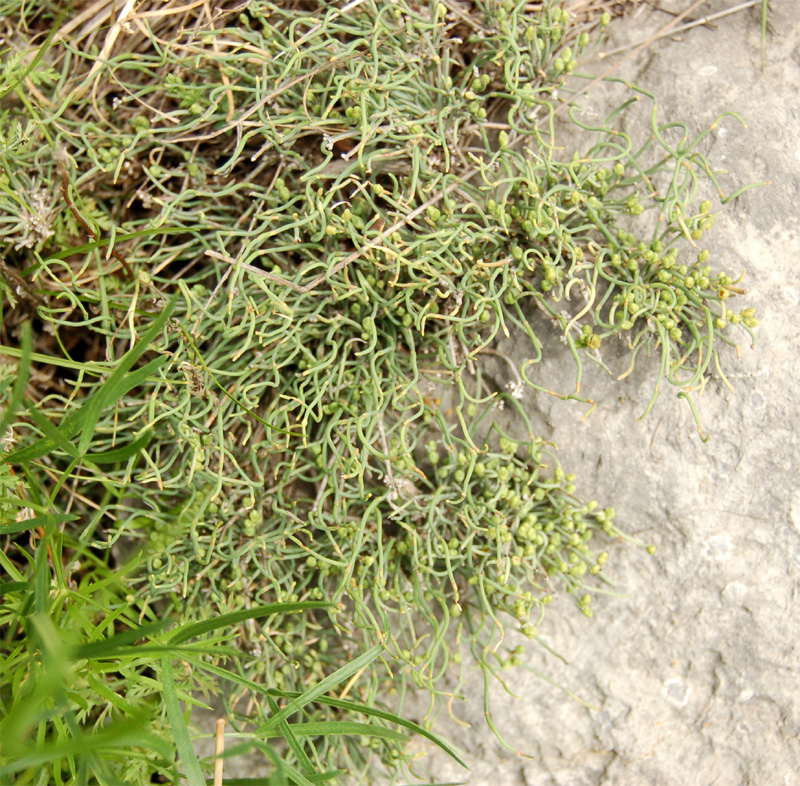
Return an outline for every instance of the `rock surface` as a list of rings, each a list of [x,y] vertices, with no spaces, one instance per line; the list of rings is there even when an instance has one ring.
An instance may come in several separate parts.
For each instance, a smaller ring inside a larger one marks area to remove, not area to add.
[[[527,404],[543,432],[557,443],[564,469],[578,473],[581,495],[616,505],[618,525],[659,549],[654,557],[625,542],[611,547],[610,572],[624,597],[597,596],[594,619],[586,620],[564,596],[541,628],[545,640],[568,660],[568,666],[534,647],[527,664],[576,692],[597,710],[586,709],[523,667],[507,672],[509,688],[520,698],[510,701],[498,684],[492,690],[493,717],[509,745],[536,758],[523,758],[503,748],[485,729],[480,675],[461,689],[469,698],[454,708],[459,718],[473,725],[468,730],[441,716],[434,729],[466,750],[469,774],[424,744],[416,747],[429,755],[418,763],[438,780],[502,786],[677,786],[800,785],[800,487],[797,313],[800,302],[800,4],[795,0],[771,1],[764,74],[760,62],[760,5],[654,43],[615,72],[657,94],[661,119],[681,119],[695,132],[709,127],[722,112],[736,110],[748,124],[744,128],[731,117],[718,124],[704,142],[713,165],[731,170],[721,181],[729,193],[747,182],[772,181],[719,208],[717,224],[703,241],[716,265],[736,276],[746,269],[747,304],[758,308],[758,347],[743,346],[741,360],[731,351],[722,358],[733,392],[714,374],[697,405],[710,442],[702,444],[688,406],[665,389],[647,419],[637,421],[651,395],[655,369],[642,362],[622,383],[588,368],[583,389],[600,404],[585,421],[583,405],[538,397]],[[612,24],[605,51],[644,39],[690,5],[688,0],[662,0],[641,6],[633,17]],[[568,391],[575,382],[571,360],[557,351],[541,372],[550,387]],[[619,94],[602,87],[582,99],[588,113],[605,114]],[[739,5],[732,0],[705,3],[698,13],[706,15]],[[509,355],[524,355],[522,341],[511,339],[501,348]],[[588,64],[598,74],[625,54]],[[647,128],[641,120],[626,129],[646,139]]]

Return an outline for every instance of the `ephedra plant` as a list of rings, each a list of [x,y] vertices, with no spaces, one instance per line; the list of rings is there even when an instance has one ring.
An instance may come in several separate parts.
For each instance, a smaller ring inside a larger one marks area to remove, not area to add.
[[[740,282],[718,270],[698,243],[714,219],[706,188],[727,202],[698,134],[660,117],[654,95],[630,85],[630,98],[651,104],[650,125],[638,139],[619,129],[630,100],[600,123],[588,126],[568,100],[581,83],[578,61],[610,18],[603,3],[476,2],[252,3],[165,3],[65,14],[57,3],[3,10],[15,26],[3,68],[0,143],[3,262],[3,489],[6,650],[2,700],[16,736],[2,763],[21,782],[111,782],[123,772],[201,782],[213,764],[195,760],[179,703],[203,692],[223,695],[227,723],[274,764],[279,782],[318,783],[321,774],[369,778],[370,762],[403,763],[405,730],[430,733],[381,707],[410,684],[431,692],[431,719],[439,710],[447,676],[471,663],[496,676],[503,631],[516,627],[531,639],[555,593],[566,594],[590,617],[593,593],[605,583],[608,536],[619,536],[612,506],[578,498],[576,482],[536,432],[520,403],[521,391],[592,401],[581,387],[582,367],[611,343],[661,358],[652,401],[669,385],[688,401],[711,371],[723,375],[720,348],[753,336],[753,310],[733,308]],[[59,624],[72,655],[73,692],[37,697],[30,717],[16,703],[51,658]],[[574,390],[556,391],[540,376],[542,312],[578,371]],[[497,336],[515,333],[530,349],[509,388],[497,388],[482,368]],[[147,737],[119,728],[110,772],[98,763],[110,719],[123,715]],[[519,416],[513,436],[493,419],[499,404]],[[170,619],[184,627],[168,635],[157,623]]]

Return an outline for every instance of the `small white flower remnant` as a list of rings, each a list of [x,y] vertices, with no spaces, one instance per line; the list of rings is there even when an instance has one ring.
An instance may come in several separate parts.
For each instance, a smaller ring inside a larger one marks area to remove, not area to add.
[[[523,400],[525,392],[524,387],[524,383],[520,380],[514,380],[506,383],[506,389],[509,390],[511,397],[517,400]]]
[[[2,465],[5,467],[4,472],[3,485],[7,492],[11,492],[11,496],[20,499],[24,499],[27,501],[23,482],[17,477],[15,477],[8,465]],[[7,453],[11,451],[15,443],[15,436],[13,431],[9,426],[4,434],[0,435],[0,452]],[[27,521],[36,518],[36,514],[34,510],[28,507],[21,507],[16,513],[15,517],[17,522]],[[0,513],[2,510],[2,505],[0,505]]]
[[[152,195],[148,192],[140,188],[137,191],[135,196],[140,200],[143,208],[147,209],[151,208],[154,203]]]
[[[54,234],[51,226],[57,212],[53,207],[51,197],[45,189],[34,186],[28,191],[30,210],[24,210],[20,215],[20,229],[23,237],[15,245],[15,249],[30,248]]]
[[[427,155],[427,162],[429,169],[440,169],[443,165],[443,159],[437,154],[432,153]]]
[[[36,518],[36,514],[33,509],[27,507],[23,507],[17,512],[16,519],[17,523],[25,521],[32,520]]]
[[[0,450],[4,453],[9,453],[15,445],[15,436],[12,428],[8,427],[4,434],[0,435]]]
[[[385,486],[389,489],[389,502],[393,502],[398,499],[405,501],[417,495],[420,491],[411,480],[402,477],[386,476],[383,481]]]

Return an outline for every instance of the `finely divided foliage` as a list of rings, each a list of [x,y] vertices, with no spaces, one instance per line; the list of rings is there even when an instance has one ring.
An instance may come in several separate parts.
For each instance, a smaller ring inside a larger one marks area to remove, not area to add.
[[[592,125],[567,99],[581,84],[576,62],[608,20],[608,2],[536,3],[297,2],[96,4],[65,12],[55,3],[29,8],[6,0],[7,50],[0,74],[0,227],[3,316],[1,513],[4,649],[1,697],[5,716],[2,772],[26,783],[144,782],[153,775],[201,784],[213,763],[195,758],[183,709],[221,691],[227,718],[246,750],[260,750],[275,767],[271,783],[314,783],[343,774],[367,778],[376,761],[399,767],[408,730],[439,740],[428,731],[467,662],[494,676],[520,654],[502,645],[509,625],[534,640],[545,608],[557,593],[569,593],[586,616],[606,584],[601,537],[619,535],[611,508],[579,500],[575,483],[530,424],[520,398],[548,394],[581,400],[582,366],[612,344],[661,358],[651,408],[664,381],[688,399],[720,365],[719,348],[753,332],[754,312],[730,308],[739,282],[713,268],[697,243],[713,221],[711,201],[700,201],[704,180],[726,202],[698,135],[659,117],[655,96],[631,84],[624,105]],[[576,387],[555,392],[541,376],[542,330],[560,333],[577,367]],[[514,332],[530,345],[530,358],[501,389],[484,371],[496,337]],[[431,709],[423,727],[402,719],[402,698],[409,682],[431,692]],[[630,104],[650,105],[650,134],[638,141],[619,129]],[[492,419],[502,406],[518,415],[519,429],[506,434]]]

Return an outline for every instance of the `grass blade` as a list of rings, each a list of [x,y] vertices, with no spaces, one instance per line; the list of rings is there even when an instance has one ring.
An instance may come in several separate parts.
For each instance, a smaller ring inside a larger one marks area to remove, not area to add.
[[[237,611],[199,622],[188,625],[174,632],[169,641],[173,644],[178,644],[205,633],[250,619],[255,619],[274,614],[299,612],[314,609],[330,608],[335,605],[331,602],[317,601],[299,601],[297,602],[279,602]]]
[[[59,448],[72,458],[77,458],[79,454],[76,448],[64,435],[46,416],[41,413],[36,405],[31,405],[28,410],[30,416],[38,428],[43,432],[44,436],[43,440],[49,440],[55,447]]]
[[[126,461],[148,446],[153,437],[153,431],[149,429],[140,437],[133,442],[123,447],[99,453],[86,455],[85,460],[97,465],[110,464]]]
[[[256,731],[256,735],[265,735],[277,726],[282,721],[309,703],[325,693],[335,685],[349,678],[368,665],[384,651],[384,647],[378,644],[301,694],[296,699],[292,699],[286,707],[264,724]]]
[[[401,742],[409,740],[407,734],[383,727],[364,723],[349,721],[317,721],[291,724],[293,734],[300,737],[313,736],[346,735],[356,735],[371,736]],[[265,735],[267,738],[281,736],[280,730],[276,732],[270,732]]]
[[[83,755],[109,748],[123,750],[128,747],[143,747],[151,749],[168,759],[171,752],[162,739],[144,730],[134,721],[125,721],[110,726],[97,733],[87,734],[80,734],[65,742],[51,745],[44,745],[37,749],[17,749],[12,761],[0,768],[0,783],[10,783],[9,776],[17,772],[44,764],[60,758]],[[197,784],[205,785],[204,779]]]
[[[195,753],[180,705],[175,686],[174,675],[172,667],[172,658],[166,654],[162,659],[162,676],[163,692],[167,713],[174,736],[177,749],[180,759],[183,764],[189,786],[205,786],[205,780],[198,760]]]
[[[162,630],[170,624],[171,620],[162,620],[129,630],[98,641],[88,643],[81,646],[71,655],[73,660],[91,659],[111,656],[121,649],[142,638],[147,637]]]
[[[157,358],[132,375],[130,380],[125,379],[126,375],[155,339],[172,313],[177,303],[177,296],[173,296],[151,326],[141,337],[134,347],[125,354],[118,365],[89,403],[86,419],[79,443],[79,449],[82,454],[86,453],[94,433],[94,429],[102,411],[115,402],[157,369],[167,358]],[[148,368],[148,373],[142,373]]]
[[[414,733],[424,737],[436,745],[463,767],[468,767],[455,751],[442,739],[418,724],[403,718],[393,713],[354,701],[322,696],[315,699],[319,703],[377,718],[408,729]],[[284,692],[271,690],[270,693],[279,695],[292,699],[300,694],[289,692]]]
[[[34,529],[54,523],[63,523],[77,520],[77,516],[70,514],[46,514],[46,515],[16,522],[3,523],[0,527],[0,534],[10,534]]]
[[[0,420],[0,438],[3,437],[16,412],[21,405],[30,374],[32,359],[33,338],[30,322],[25,322],[22,329],[22,338],[21,361],[18,366],[16,378],[10,399]]]
[[[279,736],[283,737],[293,752],[304,772],[308,775],[313,774],[313,766],[304,749],[287,720],[283,720],[279,725]],[[279,713],[279,708],[273,697],[267,696],[271,711],[275,714]]]
[[[53,25],[50,33],[30,63],[24,71],[0,93],[0,100],[14,90],[26,79],[42,60],[58,31],[64,16],[62,13]]]
[[[319,703],[383,720],[406,729],[427,739],[445,752],[466,770],[467,766],[457,753],[444,740],[413,721],[407,720],[393,713],[352,700],[347,700],[324,696],[319,696],[315,700]],[[192,663],[196,667],[210,672],[221,678],[246,688],[254,692],[269,696],[274,696],[283,698],[296,699],[301,695],[297,692],[287,692],[268,688],[233,672],[203,661],[192,659]]]

